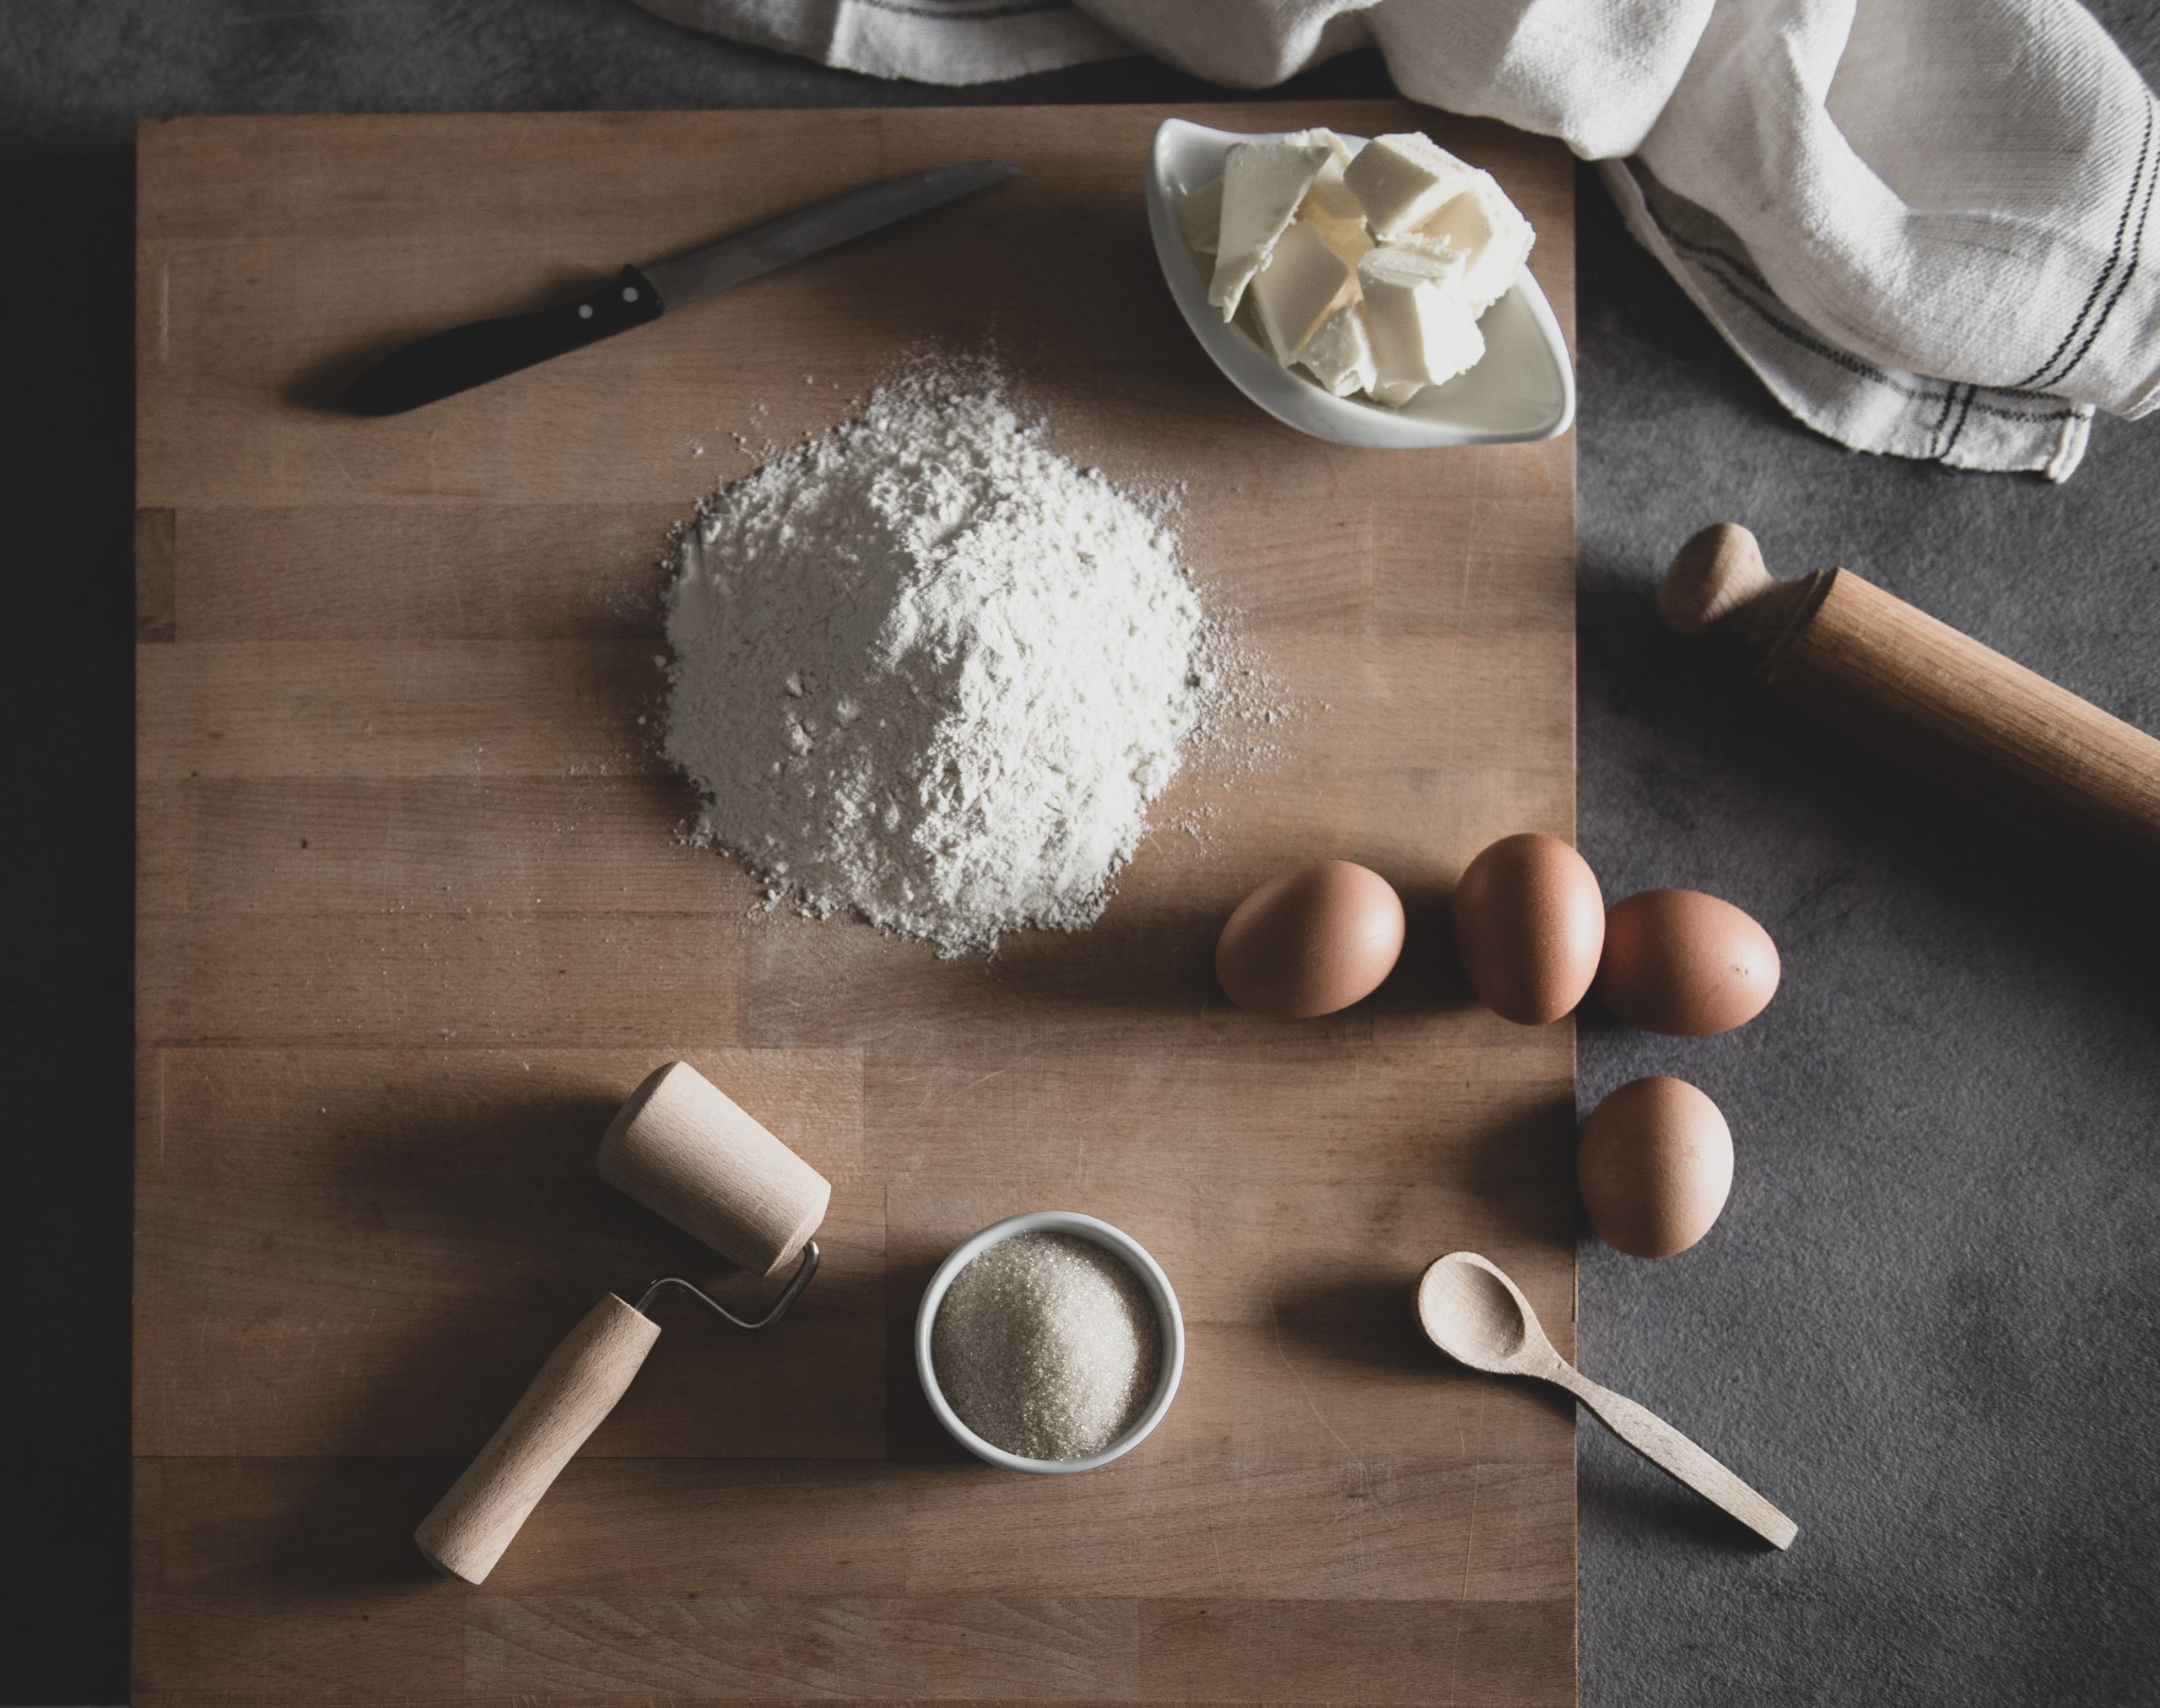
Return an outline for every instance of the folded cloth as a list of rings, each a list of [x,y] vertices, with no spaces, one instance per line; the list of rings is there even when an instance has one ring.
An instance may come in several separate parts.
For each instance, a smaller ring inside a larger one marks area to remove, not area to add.
[[[2084,453],[2093,408],[2140,417],[2160,403],[2160,257],[2144,256],[2160,159],[2153,100],[2140,75],[2088,14],[2066,0],[640,0],[675,21],[876,74],[950,84],[989,81],[1141,50],[1219,84],[1264,88],[1353,47],[1376,46],[1407,96],[1558,138],[1600,169],[1630,227],[1780,401],[1809,426],[1855,448],[1981,469],[2071,473]]]
[[[682,25],[869,75],[956,86],[1001,80],[1078,64],[1130,57],[1139,51],[1064,0],[639,0],[647,9]]]

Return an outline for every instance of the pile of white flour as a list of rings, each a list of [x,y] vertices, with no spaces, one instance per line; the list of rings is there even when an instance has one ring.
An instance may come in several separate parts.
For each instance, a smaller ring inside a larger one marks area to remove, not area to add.
[[[1145,810],[1175,773],[1207,688],[1204,616],[1167,522],[1102,478],[1057,456],[979,374],[971,385],[921,377],[879,391],[860,417],[716,494],[683,532],[667,630],[674,654],[665,747],[709,802],[694,835],[729,851],[813,914],[853,909],[880,926],[928,939],[944,955],[993,948],[1002,932],[1039,925],[1072,930],[1094,922],[1145,830]]]

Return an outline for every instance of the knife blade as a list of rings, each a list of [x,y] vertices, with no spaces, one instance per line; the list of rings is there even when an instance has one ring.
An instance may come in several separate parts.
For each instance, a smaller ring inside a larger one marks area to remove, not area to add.
[[[344,406],[354,413],[377,416],[402,413],[470,389],[658,319],[664,313],[970,194],[1017,175],[1017,164],[986,159],[929,169],[866,186],[645,268],[626,265],[616,278],[560,305],[529,314],[469,323],[428,337],[388,356],[359,379],[347,394]]]

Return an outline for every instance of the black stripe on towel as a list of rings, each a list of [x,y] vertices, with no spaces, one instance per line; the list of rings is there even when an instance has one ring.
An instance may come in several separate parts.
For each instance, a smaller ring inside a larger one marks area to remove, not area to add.
[[[850,0],[850,3],[886,13],[944,22],[970,23],[1070,9],[1070,0],[1013,0],[1013,3],[997,4],[978,9],[967,9],[968,0],[953,0],[953,3],[904,3],[904,0]]]
[[[2160,184],[2160,170],[2148,176],[2144,197],[2126,268],[2097,320],[2068,365],[2049,383],[2058,386],[2070,376],[2102,333],[2115,308],[2136,275],[2141,264],[2142,245],[2153,201],[2154,188]]]
[[[1909,384],[1880,368],[1796,327],[1727,274],[1727,268],[1753,284],[1771,303],[1779,300],[1758,273],[1725,251],[1686,239],[1675,231],[1644,190],[1642,205],[1657,230],[1674,248],[1698,260],[1702,272],[1772,329],[1796,345],[1898,395],[1914,401],[1940,401],[1944,407],[1932,441],[1947,420],[1958,386],[1925,381],[1920,385]],[[1979,413],[2006,420],[2042,423],[2071,419],[2080,413],[2076,405],[2051,409],[2029,409],[1977,401],[1977,387],[1969,408]]]
[[[1970,414],[1978,390],[1978,386],[1968,386],[1963,402],[1948,439],[1934,459],[1946,464],[1962,435]]]
[[[2151,164],[2155,110],[2148,99],[2144,138],[2141,144],[2137,166],[2125,195],[2109,257],[2095,280],[2076,317],[2051,354],[2033,373],[2013,383],[2013,389],[2039,386],[2076,340],[2121,261],[2132,212]]]

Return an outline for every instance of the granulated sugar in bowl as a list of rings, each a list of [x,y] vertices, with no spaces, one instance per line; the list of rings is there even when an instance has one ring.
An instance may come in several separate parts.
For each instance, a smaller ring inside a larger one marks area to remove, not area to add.
[[[984,1230],[954,1250],[934,1277],[917,1317],[917,1363],[926,1393],[944,1427],[979,1457],[1010,1468],[1050,1474],[1088,1469],[1118,1457],[1143,1440],[1169,1407],[1182,1370],[1185,1333],[1174,1294],[1155,1260],[1128,1235],[1096,1219],[1066,1212],[1040,1212],[1011,1219]]]

